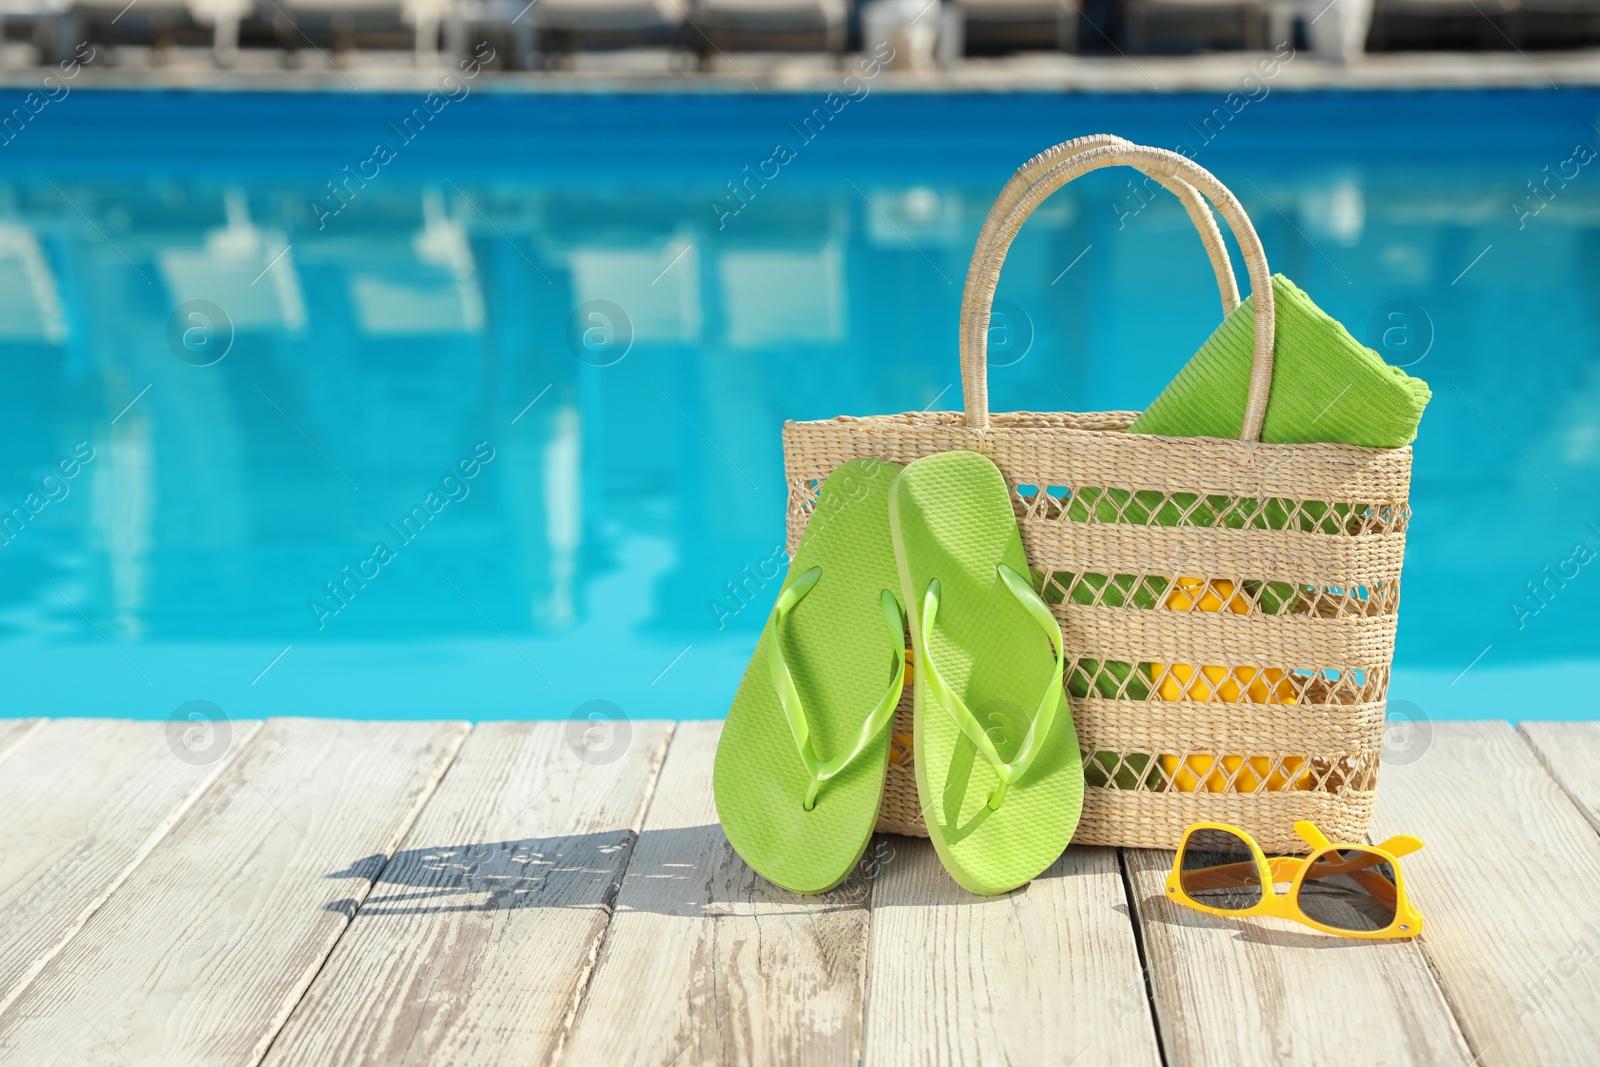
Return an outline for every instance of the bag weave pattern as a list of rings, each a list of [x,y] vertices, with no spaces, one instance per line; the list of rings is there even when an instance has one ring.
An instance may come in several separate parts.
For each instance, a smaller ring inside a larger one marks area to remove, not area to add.
[[[1136,412],[994,414],[985,431],[965,427],[960,413],[944,412],[787,423],[784,429],[790,551],[812,517],[818,484],[842,462],[867,456],[901,464],[953,448],[978,452],[993,460],[1007,481],[1032,571],[1062,627],[1068,658],[1068,689],[1089,785],[1076,843],[1175,849],[1186,826],[1203,818],[1240,825],[1269,850],[1304,851],[1291,825],[1308,818],[1337,840],[1359,840],[1366,830],[1374,796],[1404,548],[1411,452],[1324,444],[1280,445],[1124,434]],[[877,829],[926,837],[914,775],[915,752],[896,742]],[[1189,576],[1183,601],[1201,602],[1200,581],[1234,605],[1227,611],[1174,609],[1173,580]],[[1241,678],[1254,667],[1258,684],[1210,685],[1197,669],[1216,665]],[[913,735],[909,692],[890,729],[905,739]]]

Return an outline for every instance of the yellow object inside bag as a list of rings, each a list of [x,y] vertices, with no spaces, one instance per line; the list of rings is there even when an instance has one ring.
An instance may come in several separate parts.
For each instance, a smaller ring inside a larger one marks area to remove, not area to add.
[[[1185,792],[1254,792],[1264,786],[1267,791],[1306,790],[1313,785],[1305,757],[1285,757],[1274,771],[1270,757],[1216,756],[1201,754],[1180,759],[1174,755],[1161,755],[1162,766],[1174,790]],[[1161,679],[1155,688],[1160,699],[1168,701],[1209,701],[1290,704],[1296,703],[1294,685],[1282,668],[1173,665],[1163,673],[1163,664],[1151,663],[1152,675]],[[1254,610],[1232,581],[1221,579],[1177,578],[1163,603],[1168,610],[1247,614]]]

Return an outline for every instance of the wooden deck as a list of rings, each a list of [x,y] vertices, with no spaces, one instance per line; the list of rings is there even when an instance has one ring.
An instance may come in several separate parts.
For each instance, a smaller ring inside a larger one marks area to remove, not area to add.
[[[1417,943],[1364,943],[1328,938],[1283,923],[1218,921],[1169,904],[1161,889],[1170,854],[1075,847],[1023,892],[975,899],[950,882],[926,841],[881,837],[851,880],[825,898],[797,898],[770,887],[733,856],[716,822],[709,786],[717,723],[633,723],[628,745],[580,759],[562,722],[468,725],[283,719],[234,724],[226,752],[207,764],[177,759],[163,722],[0,720],[0,1064],[241,1064],[977,1064],[1582,1064],[1600,1062],[1600,724],[1435,723],[1431,748],[1411,765],[1385,767],[1374,834],[1416,833],[1428,846],[1405,861],[1409,887],[1428,925]]]

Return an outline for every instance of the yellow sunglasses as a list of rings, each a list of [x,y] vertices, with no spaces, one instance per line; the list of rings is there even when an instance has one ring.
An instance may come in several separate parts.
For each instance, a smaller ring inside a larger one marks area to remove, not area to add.
[[[1411,938],[1422,931],[1422,918],[1406,897],[1398,858],[1424,847],[1418,838],[1400,834],[1377,845],[1331,842],[1312,822],[1300,821],[1293,827],[1311,848],[1309,856],[1266,856],[1251,836],[1233,825],[1201,821],[1187,828],[1166,883],[1168,897],[1201,912],[1228,917],[1264,916],[1288,919],[1336,936],[1369,939]]]

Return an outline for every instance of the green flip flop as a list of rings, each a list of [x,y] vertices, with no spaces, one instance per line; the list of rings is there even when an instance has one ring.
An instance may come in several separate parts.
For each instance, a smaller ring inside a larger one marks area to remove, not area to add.
[[[720,820],[733,849],[757,872],[782,888],[801,893],[822,893],[841,883],[864,853],[875,824],[884,785],[891,737],[887,728],[902,692],[905,670],[904,615],[893,591],[900,585],[887,520],[889,490],[901,467],[877,460],[856,460],[841,465],[821,486],[814,513],[794,555],[782,589],[733,702],[715,754],[713,789]]]
[[[977,894],[1000,894],[1028,882],[1060,857],[1078,824],[1084,789],[1081,756],[1063,685],[1063,643],[1058,623],[1030,583],[1028,565],[1004,479],[990,460],[970,451],[932,455],[908,465],[894,483],[888,513],[903,595],[909,612],[916,667],[914,748],[919,798],[931,840],[947,870],[961,886]]]

